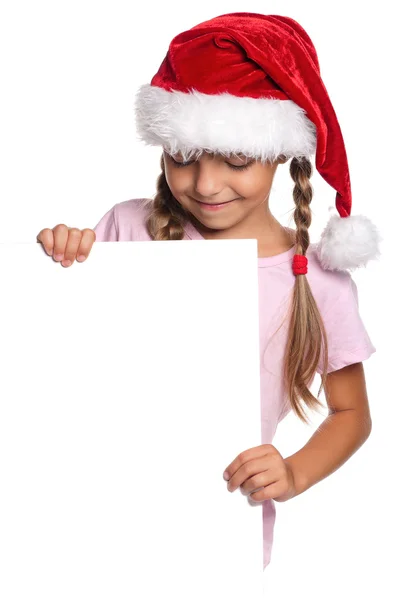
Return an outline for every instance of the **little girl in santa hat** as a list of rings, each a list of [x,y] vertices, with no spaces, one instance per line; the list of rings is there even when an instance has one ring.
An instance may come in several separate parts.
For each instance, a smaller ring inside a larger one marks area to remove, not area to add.
[[[275,514],[274,501],[285,501],[301,493],[337,469],[358,449],[372,430],[362,362],[375,351],[359,313],[357,288],[349,272],[379,257],[380,233],[366,216],[351,214],[352,198],[346,152],[340,127],[321,76],[316,50],[304,28],[290,17],[239,12],[217,16],[175,36],[156,74],[137,91],[135,108],[138,136],[144,143],[162,148],[161,169],[154,198],[129,200],[115,204],[101,219],[93,230],[69,228],[64,225],[42,230],[37,238],[49,253],[65,266],[86,259],[94,241],[168,240],[254,238],[258,240],[262,446],[243,450],[224,470],[229,492],[239,489],[253,501],[263,503],[264,568],[270,562]],[[316,408],[322,406],[318,399],[322,387],[329,407],[328,428],[323,422],[313,443],[284,459],[271,443],[278,424],[290,410],[305,422],[303,407]],[[313,154],[318,172],[336,190],[336,207],[317,244],[310,244],[312,187],[310,182]],[[276,167],[291,159],[295,229],[284,228],[270,213],[268,202]],[[309,391],[316,373],[322,376],[317,398]],[[358,428],[349,424],[355,414]]]

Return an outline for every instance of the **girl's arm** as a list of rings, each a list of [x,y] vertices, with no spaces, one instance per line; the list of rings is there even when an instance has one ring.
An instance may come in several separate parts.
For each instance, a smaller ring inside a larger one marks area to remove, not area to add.
[[[326,376],[325,395],[329,410],[329,416],[324,420],[304,447],[297,452],[285,459],[292,470],[297,492],[297,496],[335,471],[347,461],[360,447],[370,435],[372,424],[369,407],[363,365],[359,362],[330,373]]]

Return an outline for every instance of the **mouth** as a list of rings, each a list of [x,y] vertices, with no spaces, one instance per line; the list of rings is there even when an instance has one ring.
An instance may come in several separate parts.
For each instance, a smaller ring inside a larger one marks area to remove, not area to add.
[[[233,202],[238,199],[233,199],[233,200],[221,203],[211,203],[203,202],[196,200],[194,201],[198,203],[198,205],[208,210],[216,210],[233,203]]]

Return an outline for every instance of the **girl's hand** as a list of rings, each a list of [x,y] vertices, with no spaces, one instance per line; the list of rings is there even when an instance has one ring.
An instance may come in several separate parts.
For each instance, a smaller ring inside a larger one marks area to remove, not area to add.
[[[71,265],[77,257],[78,262],[83,262],[88,256],[95,241],[96,237],[95,231],[91,229],[86,229],[80,230],[76,228],[70,228],[63,224],[58,224],[52,230],[47,228],[42,230],[37,237],[37,241],[43,245],[47,253],[54,258],[55,261],[61,262],[62,266],[67,267]]]
[[[232,492],[239,487],[244,495],[250,495],[251,499],[257,502],[261,502],[267,499],[273,499],[277,501],[282,502],[292,498],[297,494],[292,469],[273,445],[269,444],[265,444],[245,451],[238,455],[232,463],[228,466],[226,470],[228,482],[228,490]],[[260,488],[263,488],[258,491],[253,493]]]

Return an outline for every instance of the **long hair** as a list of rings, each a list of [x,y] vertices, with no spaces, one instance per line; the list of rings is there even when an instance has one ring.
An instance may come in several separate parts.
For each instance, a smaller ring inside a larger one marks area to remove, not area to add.
[[[290,318],[283,364],[283,382],[286,395],[293,411],[304,422],[309,424],[300,401],[313,410],[323,406],[318,399],[322,389],[326,386],[328,355],[327,337],[322,318],[305,274],[296,275],[289,314]],[[160,162],[161,172],[156,181],[156,195],[145,203],[150,209],[146,222],[146,228],[151,238],[155,241],[180,240],[184,238],[184,226],[190,216],[174,197],[166,181],[163,153]],[[290,174],[294,182],[293,197],[296,206],[293,217],[296,225],[296,254],[301,254],[305,256],[310,243],[309,230],[312,219],[310,205],[313,194],[313,189],[309,180],[312,174],[312,163],[305,157],[293,157],[290,166]],[[323,361],[320,387],[316,398],[309,390],[322,355]]]

